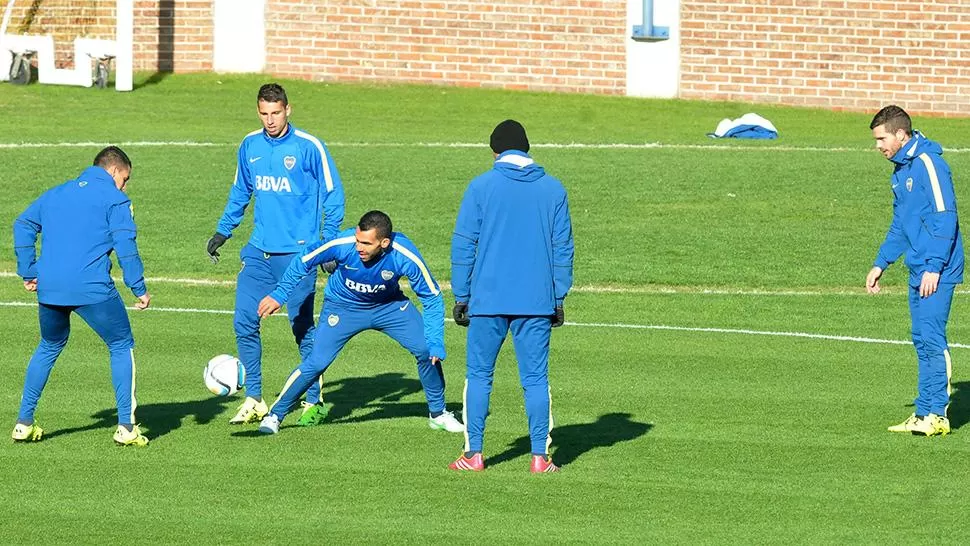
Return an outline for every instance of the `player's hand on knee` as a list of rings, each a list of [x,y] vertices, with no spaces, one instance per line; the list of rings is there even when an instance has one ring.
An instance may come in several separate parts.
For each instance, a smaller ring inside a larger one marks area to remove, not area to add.
[[[228,239],[228,237],[218,232],[216,232],[207,242],[206,250],[213,264],[218,263],[220,255],[218,249],[225,244]]]
[[[562,326],[564,323],[564,310],[562,306],[556,306],[555,309],[554,314],[551,318],[552,321],[551,326],[554,328]]]
[[[143,310],[148,308],[150,304],[151,296],[147,291],[144,295],[138,296],[138,300],[135,304],[136,309]]]
[[[259,303],[257,311],[259,317],[264,318],[275,313],[281,308],[281,304],[271,297],[266,295]]]
[[[32,292],[36,292],[37,288],[37,279],[31,279],[27,280],[24,280],[24,287],[27,291]]]
[[[456,324],[463,327],[469,326],[470,322],[467,303],[460,302],[456,302],[453,308],[453,318]]]

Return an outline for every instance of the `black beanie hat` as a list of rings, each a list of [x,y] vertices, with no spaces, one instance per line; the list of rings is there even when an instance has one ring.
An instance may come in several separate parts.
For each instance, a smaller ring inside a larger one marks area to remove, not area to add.
[[[490,137],[490,146],[493,152],[500,154],[509,150],[516,150],[527,153],[530,148],[529,142],[524,127],[518,122],[514,120],[505,120],[496,126]]]

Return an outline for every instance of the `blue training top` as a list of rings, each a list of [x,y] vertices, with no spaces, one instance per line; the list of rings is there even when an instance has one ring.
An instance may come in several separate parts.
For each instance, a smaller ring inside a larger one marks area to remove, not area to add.
[[[940,282],[954,284],[963,282],[964,251],[957,213],[955,191],[949,166],[942,157],[942,147],[915,130],[912,137],[893,157],[894,171],[890,181],[893,194],[893,219],[873,264],[884,270],[903,253],[910,272],[910,285],[919,286],[924,272],[941,273]]]
[[[263,252],[272,253],[297,253],[306,245],[315,241],[332,239],[338,232],[344,217],[344,194],[340,177],[326,146],[317,138],[291,125],[278,137],[270,138],[264,130],[253,131],[245,137],[238,150],[236,174],[223,215],[216,230],[229,238],[239,224],[250,201],[254,201],[254,228],[249,243]]]
[[[356,249],[355,227],[342,231],[337,238],[325,243],[319,242],[307,246],[302,253],[291,262],[274,291],[268,295],[278,302],[284,303],[296,285],[318,265],[335,260],[339,267],[330,275],[325,288],[325,300],[329,303],[363,309],[373,308],[390,302],[407,300],[400,289],[399,278],[406,277],[422,305],[425,337],[431,355],[445,360],[444,333],[444,306],[440,289],[414,244],[403,234],[395,232],[391,235],[392,245],[378,257],[366,263],[361,260]]]
[[[456,301],[468,303],[469,315],[497,315],[548,316],[554,314],[554,306],[561,306],[572,284],[574,246],[566,191],[560,181],[549,175],[526,154],[520,151],[510,150],[498,156],[491,170],[473,179],[466,190],[459,211],[451,245],[452,285]]]
[[[110,275],[111,268],[110,253],[115,252],[123,272],[124,282],[137,297],[145,294],[144,268],[136,247],[136,229],[131,201],[125,193],[118,190],[112,177],[104,168],[95,166],[85,169],[78,178],[49,189],[33,202],[16,219],[13,226],[18,275],[25,280],[37,279],[38,302],[51,305],[82,305],[100,303],[118,294]],[[39,234],[41,241],[41,256],[37,258],[35,245]]]

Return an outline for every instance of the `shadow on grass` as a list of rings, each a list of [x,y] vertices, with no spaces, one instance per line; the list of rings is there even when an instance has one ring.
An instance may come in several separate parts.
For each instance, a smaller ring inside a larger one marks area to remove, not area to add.
[[[151,440],[159,438],[181,427],[185,422],[187,417],[194,417],[194,424],[204,425],[210,422],[225,410],[228,405],[238,403],[233,399],[222,397],[212,397],[193,401],[160,403],[140,405],[136,408],[136,416],[146,436]],[[117,425],[117,410],[113,408],[100,411],[92,415],[96,422],[80,427],[54,430],[44,435],[45,440],[84,431],[103,429],[112,433]]]
[[[422,392],[423,388],[419,380],[407,377],[401,372],[389,372],[370,377],[347,377],[328,385],[324,377],[324,402],[333,405],[327,419],[328,422],[356,422],[423,415],[427,413],[427,405],[423,403],[398,403],[403,399],[414,394]],[[374,410],[364,415],[351,416],[356,410],[369,409]]]
[[[632,415],[628,413],[609,413],[599,417],[596,422],[591,423],[556,426],[552,431],[552,456],[557,465],[564,466],[570,464],[584,454],[595,449],[609,447],[622,442],[635,440],[648,432],[653,428],[652,424],[636,422],[630,419]],[[486,466],[492,466],[506,462],[531,453],[531,442],[529,436],[523,436],[511,443],[505,451],[495,456],[486,457]]]
[[[970,382],[959,382],[952,385],[953,390],[947,414],[952,430],[958,429],[962,426],[970,422]]]
[[[378,420],[423,416],[428,414],[427,404],[423,402],[399,402],[404,398],[424,391],[420,381],[406,376],[399,372],[389,372],[370,377],[348,377],[328,384],[325,378],[323,401],[331,407],[324,424],[357,423]],[[294,426],[299,416],[299,404],[290,411],[281,429]],[[235,432],[231,436],[240,437],[251,437],[261,435],[254,429]],[[456,404],[448,409],[455,411],[461,408]]]
[[[142,88],[160,83],[173,73],[169,72],[155,72],[142,81],[133,82],[133,90],[137,90]],[[111,81],[112,85],[115,82]]]

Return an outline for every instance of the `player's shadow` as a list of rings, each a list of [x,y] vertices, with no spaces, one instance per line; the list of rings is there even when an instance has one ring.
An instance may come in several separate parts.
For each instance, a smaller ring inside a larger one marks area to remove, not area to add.
[[[426,402],[410,402],[402,403],[401,400],[414,394],[424,392],[420,380],[407,377],[402,372],[388,372],[370,377],[347,377],[328,385],[324,378],[324,401],[333,405],[327,419],[328,422],[343,423],[351,423],[426,415],[428,411]]]
[[[207,424],[223,412],[232,401],[224,397],[210,397],[205,399],[182,402],[173,402],[139,405],[136,409],[136,417],[145,435],[151,440],[159,438],[181,427],[189,417],[193,418],[189,423],[201,425]],[[53,430],[44,435],[45,440],[79,432],[101,429],[113,432],[117,424],[117,413],[115,408],[100,411],[92,415],[96,422],[80,427]]]
[[[419,380],[407,377],[401,372],[389,372],[369,377],[348,377],[329,383],[324,375],[324,402],[330,406],[330,410],[323,424],[356,423],[377,420],[428,415],[427,404],[414,402],[403,403],[399,400],[424,390]],[[291,410],[282,428],[296,426],[300,411],[299,402]],[[262,436],[256,429],[248,429],[231,433],[235,437],[253,437]]]
[[[950,421],[951,429],[955,430],[970,422],[970,382],[959,382],[951,386],[953,389],[947,415]]]
[[[644,435],[653,428],[652,424],[632,421],[630,413],[611,413],[600,416],[594,423],[574,424],[554,427],[551,433],[552,445],[551,455],[556,464],[562,466],[568,465],[584,454],[594,449],[609,447],[619,443],[634,440]],[[528,435],[519,438],[509,445],[507,449],[498,455],[486,458],[486,464],[492,466],[518,458],[531,452],[531,441]]]

